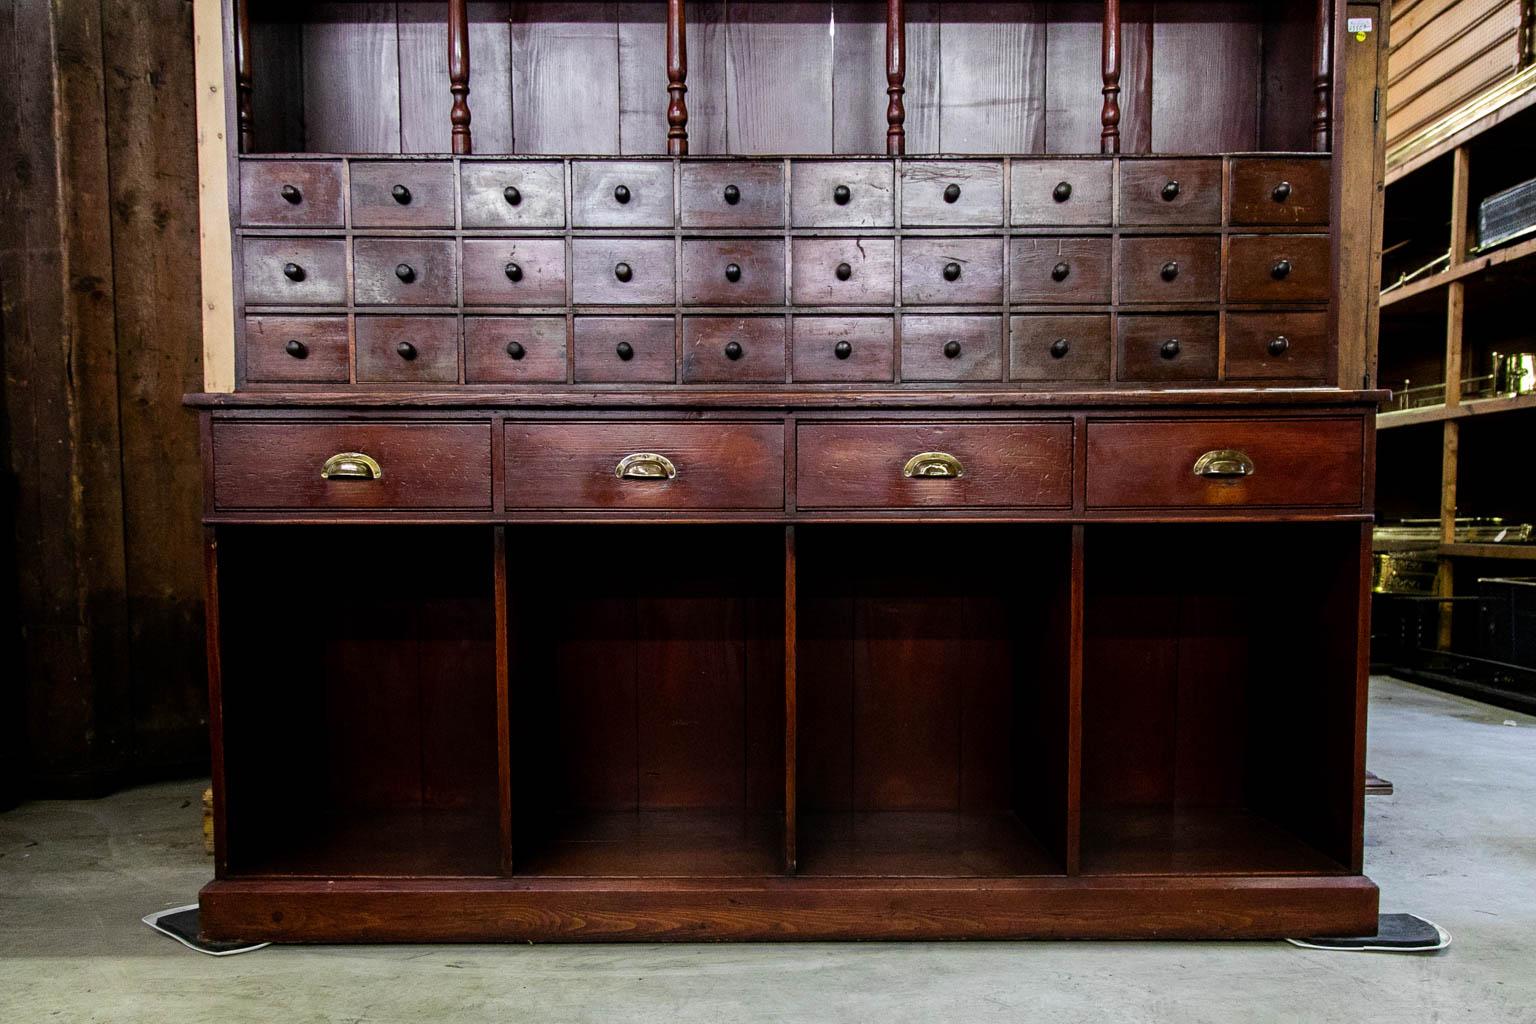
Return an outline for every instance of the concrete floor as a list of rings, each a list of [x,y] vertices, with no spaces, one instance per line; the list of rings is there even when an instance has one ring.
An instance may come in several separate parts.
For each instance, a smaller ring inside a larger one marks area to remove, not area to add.
[[[0,817],[0,1022],[45,1022],[408,1022],[474,1020],[557,1022],[688,1021],[989,1022],[1076,1022],[1427,1021],[1536,1022],[1536,720],[1394,681],[1376,680],[1372,692],[1369,766],[1398,786],[1397,796],[1369,798],[1366,870],[1383,888],[1383,909],[1415,911],[1449,929],[1456,943],[1438,956],[1308,952],[1277,942],[1227,944],[1022,943],[472,947],[277,947],[223,960],[196,954],[140,925],[141,914],[191,901],[211,869],[200,848],[200,782],[155,785],[94,802],[30,804]]]

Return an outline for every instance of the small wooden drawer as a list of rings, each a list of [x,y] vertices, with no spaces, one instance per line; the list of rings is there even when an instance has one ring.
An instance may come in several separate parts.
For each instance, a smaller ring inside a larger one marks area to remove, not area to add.
[[[358,305],[411,305],[450,306],[456,304],[455,245],[451,239],[432,239],[356,238],[353,243],[354,261],[354,291]]]
[[[462,240],[462,257],[463,297],[465,305],[562,306],[566,304],[566,266],[564,241],[558,238],[514,239],[477,239]]]
[[[1364,421],[1357,418],[1254,418],[1195,420],[1090,420],[1087,425],[1086,503],[1089,508],[1335,507],[1357,509],[1363,506]]]
[[[784,245],[782,240],[760,239],[689,239],[682,242],[682,301],[686,304],[722,305],[782,305],[785,300],[784,273]]]
[[[246,379],[251,382],[348,382],[350,374],[347,320],[345,316],[252,316],[245,319],[244,343]]]
[[[245,238],[242,247],[244,302],[249,305],[344,305],[346,301],[346,243],[339,239]]]
[[[1003,298],[1002,263],[1002,238],[972,238],[952,239],[928,237],[909,237],[903,241],[901,261],[902,297],[904,304],[931,304],[1001,303]]]
[[[798,316],[793,319],[793,377],[798,382],[889,382],[894,378],[894,355],[893,322],[889,317],[830,317]]]
[[[1327,235],[1270,235],[1232,235],[1228,243],[1227,298],[1234,302],[1319,302],[1328,300],[1331,283],[1330,241]]]
[[[1266,380],[1277,379],[1322,381],[1331,377],[1332,361],[1327,313],[1320,312],[1282,312],[1228,313],[1226,323],[1226,378],[1230,380]]]
[[[574,161],[572,165],[572,222],[575,227],[670,227],[673,223],[673,170],[671,161]]]
[[[355,321],[357,378],[360,383],[455,383],[458,379],[457,319],[450,316],[358,316]]]
[[[791,166],[791,192],[792,224],[797,227],[890,227],[893,223],[893,168],[889,162],[796,161]]]
[[[562,228],[565,224],[564,175],[562,164],[557,161],[515,161],[495,162],[467,161],[460,164],[462,223],[465,228]]]
[[[398,160],[394,161],[353,161],[350,168],[351,184],[352,223],[354,227],[393,227],[450,228],[454,226],[455,202],[452,163]]]
[[[1010,326],[1010,378],[1022,381],[1108,381],[1110,373],[1110,318],[1102,314],[1039,314],[1012,316]]]
[[[901,371],[903,381],[998,381],[1001,377],[1002,317],[998,316],[940,315],[908,315],[902,318]]]
[[[786,328],[784,317],[743,317],[691,316],[683,319],[683,353],[682,376],[684,383],[783,382],[785,378]]]
[[[1219,354],[1218,343],[1219,331],[1217,315],[1123,315],[1118,316],[1118,376],[1121,381],[1142,382],[1204,380],[1213,381],[1217,378]]]
[[[1069,421],[1043,422],[992,421],[930,422],[804,422],[797,427],[796,502],[800,509],[985,508],[1066,508],[1072,504],[1073,427]]]
[[[485,422],[266,422],[215,420],[212,426],[214,506],[219,509],[435,509],[488,510],[491,506],[491,429]]]
[[[902,223],[909,226],[1001,226],[1003,214],[1003,165],[996,161],[933,161],[913,160],[904,162],[902,170]]]
[[[676,378],[675,327],[672,317],[577,317],[574,321],[574,373],[576,383],[601,382],[629,382],[672,383]]]
[[[1221,161],[1208,159],[1122,159],[1120,163],[1120,222],[1127,225],[1215,225],[1220,223],[1222,214]]]
[[[1120,301],[1124,303],[1161,303],[1216,302],[1220,295],[1221,240],[1214,236],[1145,236],[1121,238],[1119,263]]]
[[[505,424],[505,490],[508,509],[553,509],[624,511],[688,509],[736,509],[781,510],[784,505],[784,429],[780,421],[544,421]]]
[[[1231,163],[1231,220],[1233,224],[1248,225],[1272,224],[1281,225],[1327,225],[1330,215],[1330,163],[1328,159],[1275,158],[1234,158]]]
[[[464,321],[464,345],[465,377],[467,383],[563,383],[567,378],[567,331],[565,318],[553,316],[467,317]]]
[[[894,301],[894,243],[891,239],[847,238],[816,239],[797,238],[793,240],[792,301],[802,305],[888,305]]]
[[[1013,303],[1058,303],[1107,304],[1111,298],[1111,239],[1107,237],[1021,236],[1010,239],[1011,253],[1010,296]]]
[[[627,304],[672,305],[675,297],[675,263],[674,244],[671,239],[599,238],[578,238],[572,241],[572,281],[573,299],[576,304]]]
[[[1113,161],[1100,159],[1062,160],[1016,160],[1012,161],[1012,199],[1011,224],[1016,227],[1093,225],[1111,224]]]
[[[243,225],[259,227],[340,227],[344,225],[341,162],[336,160],[313,161],[262,161],[242,160],[240,164],[240,221]]]
[[[684,227],[734,228],[739,227],[775,227],[784,225],[783,164],[777,161],[733,161],[729,162],[684,162],[681,167],[681,219]]]

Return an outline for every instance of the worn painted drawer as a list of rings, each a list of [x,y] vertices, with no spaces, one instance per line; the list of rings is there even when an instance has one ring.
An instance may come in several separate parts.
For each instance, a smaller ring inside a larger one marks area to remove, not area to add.
[[[1003,217],[1003,167],[1000,161],[939,161],[907,160],[902,166],[902,223],[908,226],[1001,226]]]
[[[1056,303],[1107,304],[1111,298],[1111,239],[1107,237],[1022,236],[1011,239],[1010,296],[1014,303]]]
[[[791,202],[792,224],[797,227],[888,227],[893,224],[894,202],[894,181],[892,164],[884,161],[857,162],[851,161],[796,161],[791,166]]]
[[[675,296],[675,245],[670,239],[623,238],[578,238],[572,241],[572,291],[575,304],[615,304],[673,305]]]
[[[242,245],[244,300],[247,305],[344,305],[346,301],[346,243],[339,239],[245,238]]]
[[[1016,227],[1051,226],[1108,226],[1112,218],[1113,161],[1101,159],[1058,160],[1013,160],[1012,165],[1012,195],[1011,224]]]
[[[563,306],[566,301],[566,265],[564,240],[557,238],[507,238],[485,239],[476,238],[462,240],[461,272],[463,279],[463,298],[466,306]]]
[[[1001,303],[1003,296],[1003,247],[1001,238],[957,238],[909,237],[903,241],[901,259],[901,285],[903,304],[984,304]]]
[[[1110,317],[1104,314],[1033,314],[1012,316],[1010,326],[1010,378],[1022,381],[1107,381],[1110,373]]]
[[[264,161],[242,160],[240,164],[240,221],[243,225],[257,227],[341,227],[344,223],[341,162],[333,160],[300,160]]]
[[[670,227],[673,223],[673,167],[671,161],[577,161],[572,163],[572,222],[575,227]]]
[[[359,315],[355,320],[357,379],[363,383],[455,383],[458,379],[458,326],[456,318],[451,316],[385,316]]]
[[[466,383],[563,383],[567,378],[567,331],[565,317],[548,316],[480,317],[471,316],[464,319],[464,354]]]
[[[894,298],[894,243],[890,238],[797,238],[793,240],[792,301],[799,305],[890,305]]]
[[[734,317],[726,316],[688,316],[683,319],[683,351],[682,378],[684,383],[784,382],[786,368],[786,323],[783,317],[759,316]]]
[[[1232,302],[1319,302],[1328,300],[1331,284],[1330,239],[1325,235],[1268,234],[1264,235],[1233,235],[1228,242],[1227,297]]]
[[[682,242],[682,300],[685,304],[704,305],[781,305],[785,300],[784,273],[784,243],[775,239],[687,239]]]
[[[454,224],[455,207],[453,165],[447,162],[397,160],[393,161],[353,161],[350,166],[352,222],[355,227],[451,228]]]
[[[1279,158],[1233,158],[1231,165],[1231,222],[1240,225],[1327,225],[1330,213],[1330,161],[1325,159]]]
[[[462,223],[465,228],[562,228],[565,223],[564,169],[559,161],[466,161],[460,164]]]
[[[456,244],[450,239],[406,238],[356,238],[353,243],[354,263],[354,290],[357,305],[451,306],[457,303]]]
[[[1222,180],[1221,161],[1216,159],[1134,159],[1122,159],[1120,166],[1120,222],[1126,225],[1216,225],[1222,221]]]
[[[350,367],[347,318],[343,316],[252,316],[245,319],[244,346],[247,381],[254,383],[343,383],[349,381]]]
[[[731,228],[738,227],[774,227],[784,225],[784,199],[783,166],[779,161],[685,162],[681,166],[681,217],[683,227]]]

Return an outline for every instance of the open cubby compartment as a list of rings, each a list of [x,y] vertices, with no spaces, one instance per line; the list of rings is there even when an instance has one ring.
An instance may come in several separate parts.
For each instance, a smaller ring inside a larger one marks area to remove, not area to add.
[[[1068,862],[1071,602],[1071,527],[1055,525],[826,525],[797,526],[796,688],[798,871],[802,876],[1014,876],[1064,873]]]
[[[785,869],[784,529],[774,525],[514,526],[507,529],[514,874],[527,876],[740,876],[781,874]]]
[[[1445,400],[1446,358],[1447,288],[1432,288],[1381,309],[1383,343],[1378,353],[1378,379],[1382,387],[1392,389],[1391,409],[1418,408],[1443,404]]]
[[[1444,271],[1450,246],[1450,224],[1452,209],[1452,157],[1448,154],[1437,158],[1426,166],[1387,185],[1387,198],[1383,210],[1381,285],[1389,288],[1401,279],[1417,280]]]
[[[691,154],[886,153],[886,4],[881,0],[785,3],[780,0],[693,0],[687,8],[689,142]],[[471,123],[475,153],[654,154],[667,151],[666,5],[659,1],[616,4],[591,0],[469,3]],[[249,0],[254,152],[445,153],[451,148],[445,2],[295,4],[284,0]],[[906,124],[908,153],[1099,153],[1103,109],[1102,3],[906,3]],[[1192,153],[1311,150],[1316,0],[1189,0],[1122,4],[1121,152]]]
[[[1360,869],[1356,846],[1363,770],[1358,638],[1363,531],[1359,523],[1290,524],[1106,525],[1086,527],[1082,710],[1082,872],[1109,875],[1342,874]]]
[[[1378,523],[1390,525],[1407,520],[1438,520],[1441,495],[1441,474],[1443,435],[1443,423],[1433,421],[1402,426],[1378,432],[1376,446],[1375,501]]]
[[[500,856],[497,763],[493,529],[480,526],[338,526],[220,526],[217,534],[228,872],[232,876],[468,876],[497,874]]]

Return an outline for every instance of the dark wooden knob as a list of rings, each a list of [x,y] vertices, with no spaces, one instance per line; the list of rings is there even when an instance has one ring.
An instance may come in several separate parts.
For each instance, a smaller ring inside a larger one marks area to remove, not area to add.
[[[515,361],[520,360],[525,356],[525,349],[523,345],[516,341],[510,341],[506,347],[506,351],[509,357]]]
[[[1292,185],[1287,181],[1282,181],[1275,186],[1271,193],[1273,200],[1278,203],[1285,202],[1290,196],[1292,192]]]
[[[838,264],[835,270],[835,275],[839,280],[846,281],[851,277],[852,269],[849,263],[843,262]]]
[[[1051,276],[1053,280],[1059,282],[1064,280],[1070,275],[1070,265],[1065,262],[1059,262],[1054,265],[1051,272]]]
[[[732,361],[739,360],[743,353],[743,349],[740,343],[735,341],[731,341],[724,346],[724,353],[727,358]]]
[[[1072,196],[1072,185],[1066,181],[1061,181],[1056,184],[1052,191],[1053,200],[1059,203],[1067,201]]]
[[[306,357],[308,353],[307,345],[298,340],[294,339],[288,341],[284,348],[285,352],[292,357],[302,359]]]
[[[396,346],[396,350],[400,357],[406,360],[412,360],[416,358],[417,354],[417,349],[411,342],[402,341]]]
[[[619,358],[623,361],[628,361],[633,358],[634,352],[632,345],[627,342],[621,342],[617,344],[615,351]]]
[[[739,265],[735,263],[729,263],[725,268],[724,274],[727,280],[734,283],[740,280],[741,276],[741,269]]]
[[[505,275],[510,281],[517,282],[522,280],[523,276],[522,268],[515,262],[508,262],[504,268]]]
[[[953,282],[959,279],[961,275],[962,269],[959,263],[955,262],[948,262],[944,267],[942,273],[945,280]]]
[[[633,275],[631,266],[625,262],[621,262],[615,265],[614,271],[615,277],[621,282],[626,282],[630,281]]]
[[[621,204],[626,204],[630,201],[631,195],[630,191],[625,185],[617,185],[614,190],[614,197],[617,202]]]
[[[1172,201],[1177,198],[1180,193],[1180,183],[1176,180],[1169,180],[1161,189],[1161,196],[1164,201]]]
[[[739,203],[741,196],[740,190],[737,185],[732,184],[726,186],[723,191],[723,197],[725,202],[729,205],[735,205]]]
[[[302,281],[305,277],[305,273],[304,268],[296,263],[291,262],[284,264],[283,271],[284,276],[290,280],[295,282]]]
[[[952,183],[945,188],[943,194],[944,202],[953,204],[961,197],[961,189],[958,184]]]
[[[396,184],[391,191],[392,196],[397,203],[404,205],[411,203],[412,195],[410,189],[402,184]]]
[[[1280,335],[1270,340],[1267,345],[1268,352],[1273,356],[1280,356],[1287,352],[1290,346],[1289,340],[1286,336]]]
[[[281,197],[291,204],[299,204],[302,200],[302,193],[298,188],[290,184],[286,184],[281,187],[280,192]]]
[[[1160,275],[1163,280],[1170,282],[1176,279],[1179,273],[1179,265],[1177,261],[1169,261],[1164,263],[1160,269]]]
[[[851,355],[852,351],[852,347],[850,343],[846,341],[838,341],[834,347],[834,354],[838,360],[847,360]]]
[[[949,340],[943,347],[943,353],[946,358],[952,359],[958,357],[961,351],[961,342],[954,340]]]
[[[845,205],[851,200],[851,191],[849,187],[845,185],[837,185],[833,191],[833,197],[836,204],[841,205]]]
[[[1168,339],[1162,343],[1159,350],[1162,358],[1170,360],[1176,358],[1180,351],[1180,342],[1176,339]]]
[[[1271,270],[1272,277],[1277,280],[1282,280],[1290,275],[1292,268],[1291,262],[1287,259],[1282,258],[1274,263]]]
[[[522,198],[520,190],[513,186],[506,186],[503,191],[503,195],[506,202],[510,205],[515,206],[520,205]]]
[[[1057,338],[1051,345],[1049,349],[1050,355],[1056,359],[1060,359],[1067,355],[1071,346],[1065,337]]]
[[[413,268],[409,265],[405,263],[399,263],[395,269],[395,274],[400,281],[404,283],[410,283],[415,279],[416,274]]]

